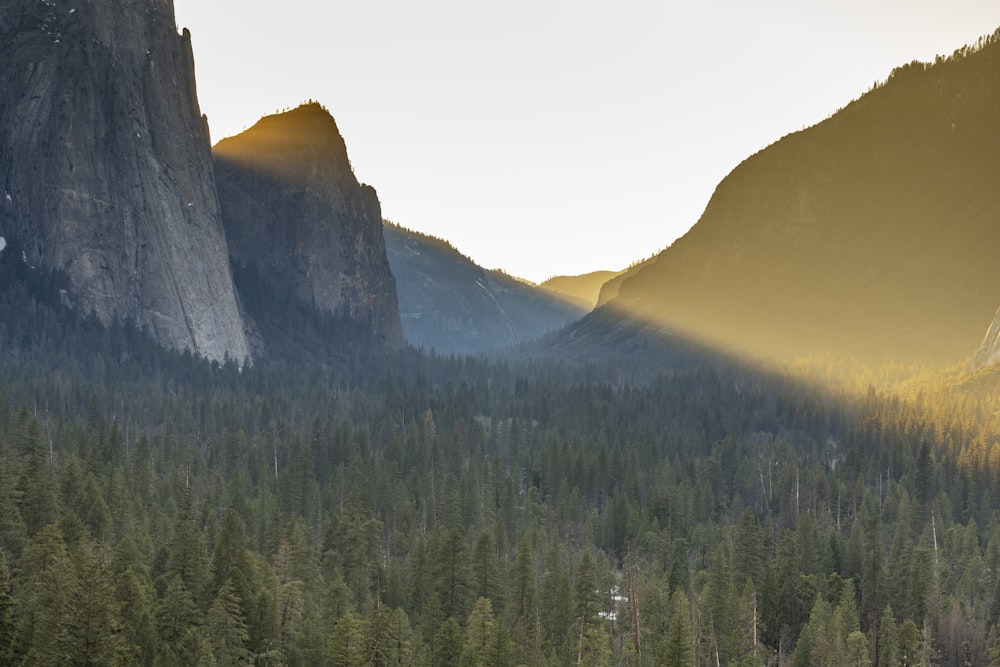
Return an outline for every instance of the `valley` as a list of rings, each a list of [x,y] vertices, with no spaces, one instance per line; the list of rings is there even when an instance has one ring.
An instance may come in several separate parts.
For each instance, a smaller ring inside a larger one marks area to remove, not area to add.
[[[176,32],[171,1],[96,0],[76,6],[13,0],[0,11],[0,390],[0,665],[686,666],[993,666],[1000,658],[1000,371],[995,363],[1000,155],[1000,31],[933,63],[909,63],[831,116],[750,156],[723,180],[689,234],[624,270],[559,276],[537,284],[479,265],[447,241],[384,220],[376,187],[358,181],[333,112],[314,100],[267,117],[213,147],[197,102],[190,32]]]

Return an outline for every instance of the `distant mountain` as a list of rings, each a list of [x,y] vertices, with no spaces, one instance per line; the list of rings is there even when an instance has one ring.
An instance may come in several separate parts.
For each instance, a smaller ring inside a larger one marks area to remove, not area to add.
[[[953,363],[970,356],[1000,301],[1000,272],[995,268],[1000,251],[1000,31],[991,38],[932,64],[912,63],[894,70],[888,80],[818,125],[786,137],[744,161],[720,183],[697,224],[683,237],[624,280],[605,308],[616,318],[637,319],[668,332],[722,348],[784,357],[819,354],[877,362]]]
[[[345,143],[332,116],[320,104],[310,103],[288,112],[265,117],[243,134],[218,142],[213,151],[218,194],[232,262],[266,278],[269,289],[283,293],[321,311],[338,314],[369,329],[372,337],[393,348],[404,345],[396,294],[396,285],[386,255],[379,201],[373,187],[359,184],[352,170]]]
[[[471,354],[498,349],[529,340],[561,327],[581,316],[587,309],[580,305],[573,305],[546,290],[499,272],[485,270],[444,241],[385,222],[384,233],[389,262],[395,275],[404,335],[411,345],[435,350],[441,354]]]
[[[574,276],[555,276],[541,283],[540,287],[577,301],[590,310],[597,304],[599,295],[604,284],[622,273],[614,271],[596,271],[590,273]]]
[[[618,296],[620,288],[623,283],[649,264],[655,262],[656,256],[638,262],[611,278],[601,286],[595,306],[597,307],[602,306]]]
[[[0,236],[19,244],[29,264],[65,272],[69,279],[69,297],[81,312],[93,311],[105,325],[124,318],[145,329],[162,345],[220,360],[227,355],[241,363],[250,353],[233,286],[213,178],[208,129],[197,102],[190,34],[177,34],[172,1],[95,0],[72,3],[7,0],[0,5]]]

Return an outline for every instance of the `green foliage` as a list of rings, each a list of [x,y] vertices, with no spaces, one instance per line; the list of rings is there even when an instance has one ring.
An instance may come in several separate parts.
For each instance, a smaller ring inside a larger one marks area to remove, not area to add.
[[[240,600],[228,579],[220,589],[208,612],[206,625],[214,659],[218,665],[244,665],[250,662],[251,656],[247,646],[249,636],[244,619]]]
[[[686,667],[692,664],[692,633],[690,617],[691,609],[688,597],[682,590],[677,590],[672,597],[670,614],[666,632],[659,648],[659,664],[665,667]]]

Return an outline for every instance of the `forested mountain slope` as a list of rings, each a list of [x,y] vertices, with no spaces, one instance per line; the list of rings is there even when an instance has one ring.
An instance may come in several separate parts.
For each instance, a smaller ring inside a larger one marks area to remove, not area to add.
[[[500,349],[535,338],[563,326],[584,314],[588,308],[582,304],[499,272],[483,269],[446,242],[387,222],[384,231],[389,261],[396,279],[404,334],[411,345],[444,354],[468,354]]]
[[[952,363],[971,356],[1000,302],[1000,273],[994,269],[1000,245],[1000,45],[996,36],[932,64],[915,63],[895,69],[888,80],[818,125],[786,137],[744,161],[720,183],[696,226],[657,257],[621,282],[619,295],[607,305],[623,317],[642,319],[673,332],[726,348],[787,358],[820,353],[877,363],[886,361]]]

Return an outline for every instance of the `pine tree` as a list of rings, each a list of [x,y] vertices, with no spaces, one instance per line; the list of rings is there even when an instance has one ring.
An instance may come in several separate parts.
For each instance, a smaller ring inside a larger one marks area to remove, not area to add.
[[[434,636],[433,649],[433,664],[437,667],[459,667],[463,650],[464,643],[460,625],[454,617],[450,617],[443,622]]]
[[[535,627],[536,612],[534,570],[534,562],[530,542],[525,538],[519,542],[517,555],[513,564],[511,575],[510,607],[508,613],[514,618],[514,642],[520,649],[522,662],[527,663],[537,646]]]
[[[121,607],[115,595],[109,556],[94,542],[88,540],[77,553],[77,573],[69,594],[67,650],[74,665],[108,665],[128,651],[122,632],[120,613]]]
[[[497,559],[497,549],[495,539],[492,531],[483,528],[478,535],[472,554],[472,566],[473,596],[489,599],[496,607],[498,601],[501,597],[501,588],[499,578],[499,569]]]
[[[249,637],[244,619],[240,601],[232,585],[232,581],[227,579],[219,591],[207,615],[207,631],[215,660],[218,665],[247,665],[251,657],[247,645]]]
[[[291,544],[286,540],[282,540],[274,559],[275,584],[274,599],[275,604],[274,615],[277,631],[277,638],[282,652],[288,651],[293,643],[299,631],[304,607],[304,583],[294,576],[293,552]]]
[[[765,555],[763,531],[757,516],[747,507],[741,515],[734,536],[732,565],[733,580],[741,585],[749,578],[753,581],[755,587],[759,588],[763,583],[763,574],[765,563]]]
[[[68,653],[68,635],[71,619],[70,594],[76,583],[70,556],[57,526],[49,525],[42,529],[30,540],[18,562],[16,574],[17,586],[16,600],[18,609],[16,652],[25,655],[30,655],[43,664],[60,664],[66,661]]]
[[[201,613],[191,594],[180,577],[176,575],[169,577],[163,594],[157,604],[155,616],[160,652],[172,652],[179,644],[189,629],[196,627],[201,624]]]
[[[123,643],[120,662],[137,665],[150,665],[155,655],[157,638],[151,587],[145,574],[139,574],[131,567],[127,567],[124,571],[115,573],[115,599],[120,611],[121,630]]]
[[[891,607],[887,605],[881,617],[879,625],[879,642],[877,648],[877,662],[880,667],[898,667],[899,663],[898,656],[898,630],[894,613]]]
[[[22,496],[18,486],[19,474],[17,467],[16,452],[6,445],[4,438],[0,438],[0,551],[4,551],[16,558],[21,552],[28,538],[27,529],[20,510]]]
[[[434,556],[430,564],[433,588],[440,606],[440,618],[452,617],[463,618],[468,614],[468,594],[469,590],[468,561],[462,532],[455,528],[435,529],[435,538],[432,543]]]
[[[194,602],[203,609],[204,596],[207,592],[208,574],[208,561],[203,533],[195,523],[191,497],[189,490],[185,494],[184,502],[174,526],[174,532],[167,563],[166,571],[168,575],[179,578],[185,590],[189,592]]]
[[[466,623],[466,638],[463,663],[478,667],[486,664],[486,656],[487,648],[495,631],[495,621],[491,604],[488,598],[480,597],[477,601]]]
[[[21,446],[25,452],[26,459],[17,486],[16,493],[20,503],[19,507],[28,535],[33,536],[45,526],[58,520],[59,506],[54,483],[54,474],[49,462],[48,449],[43,442],[40,422],[34,417],[30,417],[27,422],[22,424],[23,429]]]
[[[0,548],[0,664],[13,664],[14,639],[15,635],[14,613],[16,609],[16,605],[11,593],[9,572],[4,552]]]
[[[692,663],[692,640],[690,615],[691,611],[688,597],[682,590],[678,589],[674,593],[672,597],[671,611],[666,633],[661,642],[659,664],[663,667],[689,667]]]
[[[589,552],[585,551],[580,558],[577,567],[574,589],[575,614],[578,621],[585,626],[589,626],[596,621],[600,603],[600,597],[598,589],[596,566],[592,557]]]
[[[327,650],[327,657],[333,667],[360,667],[368,661],[368,648],[365,641],[365,627],[361,619],[352,610],[348,610],[334,624]]]

